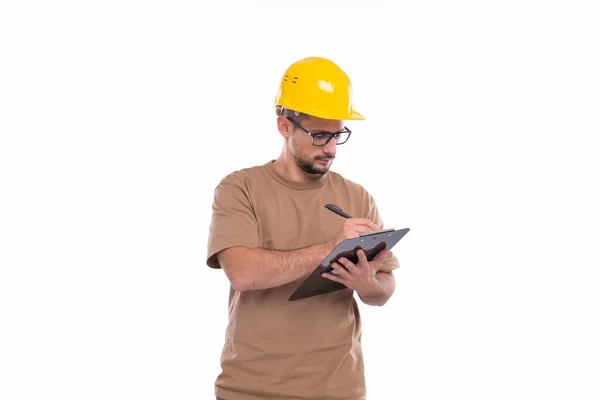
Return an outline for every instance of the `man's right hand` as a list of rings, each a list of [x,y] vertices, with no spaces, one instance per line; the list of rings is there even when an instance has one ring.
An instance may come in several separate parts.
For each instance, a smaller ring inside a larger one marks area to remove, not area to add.
[[[347,218],[336,235],[331,241],[331,244],[335,247],[344,240],[359,237],[360,234],[372,232],[376,231],[379,229],[374,223],[369,220],[365,218]]]

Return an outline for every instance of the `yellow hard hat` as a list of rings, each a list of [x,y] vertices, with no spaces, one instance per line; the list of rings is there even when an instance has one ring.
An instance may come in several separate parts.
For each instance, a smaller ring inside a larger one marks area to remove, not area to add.
[[[353,110],[352,101],[352,86],[350,80],[344,71],[336,64],[328,59],[320,57],[307,57],[292,64],[284,73],[274,102],[276,107],[282,107],[320,118],[338,120],[365,120],[364,116]]]

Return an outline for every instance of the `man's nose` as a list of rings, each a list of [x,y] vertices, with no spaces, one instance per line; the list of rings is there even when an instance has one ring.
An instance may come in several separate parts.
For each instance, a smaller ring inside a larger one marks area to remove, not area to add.
[[[324,146],[324,152],[328,154],[329,155],[335,155],[336,151],[336,143],[335,138],[332,138],[327,145]]]

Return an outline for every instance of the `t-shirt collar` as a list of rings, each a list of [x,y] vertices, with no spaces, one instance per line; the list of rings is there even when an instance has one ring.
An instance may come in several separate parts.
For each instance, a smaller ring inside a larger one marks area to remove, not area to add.
[[[328,177],[328,173],[323,174],[319,178],[311,180],[300,182],[291,180],[283,176],[276,171],[273,163],[277,160],[272,160],[264,165],[267,171],[275,180],[284,185],[293,189],[301,190],[312,189],[317,188],[323,186],[326,182]]]

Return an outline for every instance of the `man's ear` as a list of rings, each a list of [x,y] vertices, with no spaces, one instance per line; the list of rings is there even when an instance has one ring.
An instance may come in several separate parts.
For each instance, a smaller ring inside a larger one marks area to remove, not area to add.
[[[290,137],[292,132],[291,133],[290,125],[289,121],[284,117],[278,117],[277,120],[277,124],[278,130],[282,136],[286,139]]]

